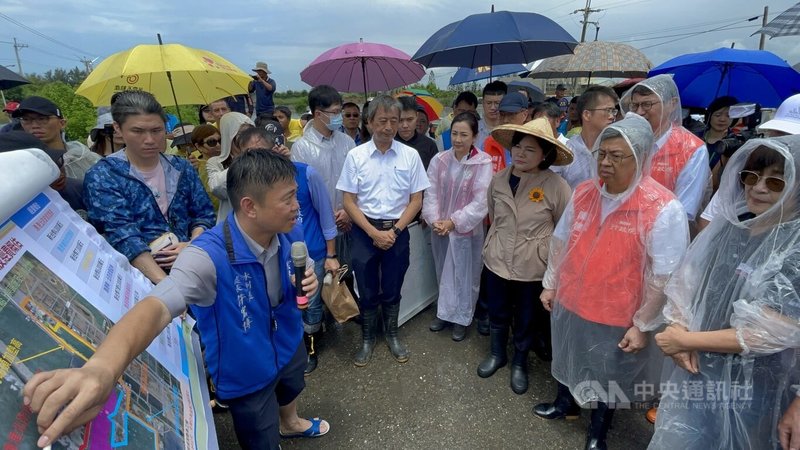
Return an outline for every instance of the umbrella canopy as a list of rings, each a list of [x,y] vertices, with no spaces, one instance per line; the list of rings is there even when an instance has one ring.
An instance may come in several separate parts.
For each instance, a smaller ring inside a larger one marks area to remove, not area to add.
[[[96,106],[109,105],[112,94],[128,90],[142,90],[152,93],[161,104],[172,104],[177,103],[183,105],[205,105],[224,97],[243,94],[247,94],[251,76],[244,72],[228,61],[214,53],[177,44],[164,45],[139,45],[125,51],[113,54],[107,58],[94,69],[76,91],[77,94],[87,98]],[[175,97],[173,98],[170,84],[174,85]],[[172,84],[167,76],[167,72],[171,74]]]
[[[629,45],[618,43],[598,41],[579,43],[564,70],[567,77],[594,77],[607,78],[630,77],[644,77],[652,67],[650,60],[639,50]]]
[[[680,93],[682,106],[706,108],[716,97],[726,95],[733,96],[742,102],[755,102],[765,107],[777,107],[785,99],[800,92],[800,74],[780,58],[771,52],[760,50],[742,50],[726,48],[720,48],[712,51],[683,55],[672,59],[651,70],[648,77],[666,73],[672,74]]]
[[[771,38],[783,36],[793,36],[800,35],[800,3],[798,3],[780,14],[772,20],[765,26],[752,34],[763,34],[767,35]]]
[[[565,78],[564,71],[572,56],[571,54],[567,54],[548,58],[542,60],[541,63],[528,74],[529,78],[541,79],[556,78]]]
[[[527,63],[539,59],[572,52],[577,43],[571,35],[554,21],[540,14],[523,12],[498,11],[489,13],[471,15],[460,21],[452,23],[440,29],[424,42],[412,59],[428,67],[468,67],[473,68],[498,64]]]
[[[14,72],[5,67],[0,65],[0,90],[9,89],[20,85],[29,84],[30,82],[26,79]]]
[[[541,88],[537,86],[528,80],[516,79],[512,80],[508,80],[507,84],[509,92],[513,90],[525,90],[530,100],[534,102],[543,102],[545,99],[545,95]]]
[[[465,67],[459,68],[449,81],[449,85],[454,85],[481,80],[492,77],[514,74],[526,71],[528,69],[522,64],[504,64],[492,66],[484,66],[473,68]]]
[[[420,89],[408,89],[397,93],[395,97],[408,96],[413,96],[418,104],[424,108],[429,120],[431,121],[440,119],[444,106],[427,91]]]
[[[635,48],[626,44],[600,41],[580,43],[574,50],[574,55],[564,55],[546,59],[535,69],[530,73],[529,78],[566,78],[581,77],[598,78],[645,77],[648,71],[652,68],[652,64],[642,52]]]
[[[419,64],[410,60],[410,56],[402,51],[384,44],[366,43],[362,40],[356,43],[345,44],[326,51],[320,55],[301,72],[301,80],[313,87],[325,84],[332,86],[341,92],[363,92],[384,91],[415,83],[425,75],[425,69]]]

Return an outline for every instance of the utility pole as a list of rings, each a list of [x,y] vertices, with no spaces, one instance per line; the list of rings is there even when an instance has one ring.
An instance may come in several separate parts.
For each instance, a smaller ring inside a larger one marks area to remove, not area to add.
[[[85,67],[87,75],[91,72],[93,68],[92,65],[93,61],[86,57],[82,57],[78,60],[85,65]]]
[[[583,15],[583,20],[580,22],[583,24],[582,29],[581,39],[580,41],[581,43],[585,42],[585,38],[588,24],[592,22],[588,21],[590,13],[603,11],[600,9],[591,9],[591,0],[587,0],[585,8],[576,10],[572,13],[575,14],[582,11]]]
[[[18,73],[20,76],[24,76],[23,69],[21,63],[19,52],[19,49],[28,47],[28,45],[26,44],[22,44],[17,42],[16,38],[14,36],[13,41],[13,45],[16,57],[17,65],[18,69]]]
[[[764,6],[764,11],[762,23],[762,27],[766,26],[768,22],[768,6]],[[766,38],[766,35],[762,32],[760,38],[759,50],[764,50]]]

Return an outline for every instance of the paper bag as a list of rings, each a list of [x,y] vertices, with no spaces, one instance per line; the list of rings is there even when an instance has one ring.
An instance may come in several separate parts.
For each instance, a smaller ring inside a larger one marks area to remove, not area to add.
[[[359,309],[357,304],[347,286],[342,280],[348,269],[347,265],[343,265],[333,276],[329,284],[323,284],[322,291],[322,298],[328,309],[339,324],[343,323],[354,317],[359,316]]]

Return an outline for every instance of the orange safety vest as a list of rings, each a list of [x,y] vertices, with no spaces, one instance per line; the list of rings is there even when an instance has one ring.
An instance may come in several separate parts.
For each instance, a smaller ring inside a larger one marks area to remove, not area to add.
[[[639,309],[643,298],[645,270],[644,264],[647,257],[645,245],[647,238],[658,215],[675,196],[648,176],[643,178],[633,194],[601,223],[601,194],[592,181],[586,181],[577,187],[573,196],[573,221],[565,257],[560,268],[556,297],[563,307],[588,321],[618,327],[631,327],[634,313]]]
[[[501,145],[490,135],[483,143],[483,151],[491,157],[492,163],[493,175],[506,168],[506,163],[505,148]]]
[[[650,172],[650,176],[669,190],[674,192],[676,187],[677,179],[689,160],[700,146],[704,144],[702,140],[681,126],[673,126],[669,136],[664,146],[655,153],[652,158]]]

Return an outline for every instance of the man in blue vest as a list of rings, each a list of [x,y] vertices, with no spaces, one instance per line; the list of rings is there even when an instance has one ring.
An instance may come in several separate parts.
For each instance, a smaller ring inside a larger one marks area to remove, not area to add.
[[[295,168],[288,159],[265,150],[255,150],[243,154],[234,161],[228,172],[227,187],[233,210],[224,221],[195,239],[178,257],[169,275],[117,323],[91,358],[80,368],[39,373],[30,380],[24,391],[24,403],[39,415],[37,424],[44,430],[37,445],[46,447],[64,433],[94,418],[106,401],[117,380],[135,356],[142,352],[171,321],[191,306],[205,345],[205,360],[219,398],[229,405],[240,446],[246,449],[278,449],[281,437],[318,436],[329,431],[329,423],[317,418],[310,421],[297,417],[295,400],[304,387],[303,370],[306,364],[306,354],[302,339],[303,328],[292,282],[290,248],[297,235],[290,233],[296,224],[299,208],[296,197]],[[302,286],[307,295],[315,293],[319,284],[308,262]]]

